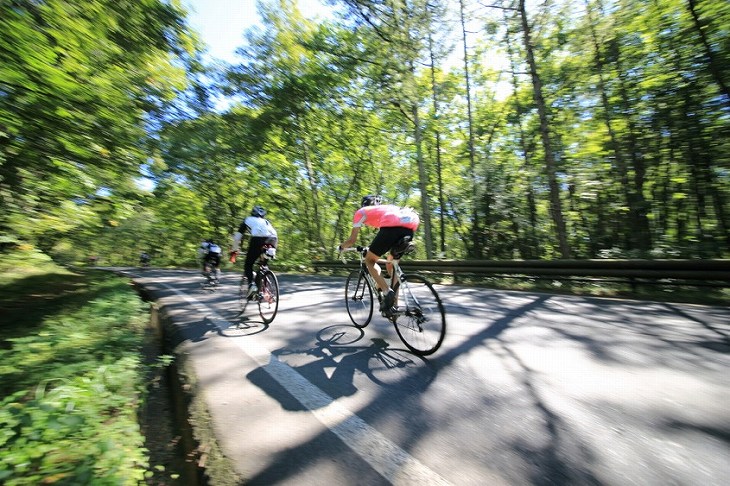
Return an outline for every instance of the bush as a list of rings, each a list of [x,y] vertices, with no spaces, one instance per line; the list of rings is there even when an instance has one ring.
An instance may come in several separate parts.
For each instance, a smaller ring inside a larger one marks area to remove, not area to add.
[[[141,352],[148,315],[144,304],[125,280],[103,273],[73,274],[57,267],[33,251],[22,255],[5,255],[0,264],[0,305],[10,310],[11,317],[17,305],[35,321],[33,326],[19,325],[12,318],[0,328],[0,396],[4,396],[0,404],[0,483],[7,485],[66,484],[138,484],[143,481],[149,465],[137,417],[137,411],[143,398],[145,371]],[[19,263],[29,261],[43,264],[25,272]],[[14,267],[13,273],[6,271],[8,265]]]

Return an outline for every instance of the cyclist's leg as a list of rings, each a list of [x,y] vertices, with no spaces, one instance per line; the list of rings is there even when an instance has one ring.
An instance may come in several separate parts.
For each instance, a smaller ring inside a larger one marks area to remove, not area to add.
[[[248,281],[242,273],[239,285],[239,312],[237,316],[240,317],[242,323],[248,320],[248,318],[245,314],[247,308],[250,301],[251,301],[249,293]]]
[[[394,259],[392,254],[388,254],[386,264],[386,269],[389,280],[388,282],[391,289],[392,288],[395,280],[394,275],[394,270],[393,263]],[[396,260],[397,264],[398,260]]]
[[[397,240],[398,227],[386,227],[380,228],[374,239],[373,239],[365,256],[365,263],[369,273],[374,279],[379,289],[385,294],[390,290],[389,284],[381,274],[377,266],[377,260],[388,251]]]
[[[387,263],[389,274],[389,279],[388,281],[391,287],[394,291],[394,299],[392,307],[397,307],[399,299],[399,294],[397,286],[398,281],[395,272],[395,268],[394,263],[399,265],[399,259],[394,259],[392,255],[389,253]]]
[[[213,266],[213,276],[217,284],[218,280],[219,282],[220,275],[221,269],[220,271],[221,256],[220,254],[216,254],[214,255]]]
[[[413,230],[405,227],[388,227],[381,228],[372,243],[369,251],[366,257],[366,264],[371,252],[378,255],[383,255],[401,240],[405,236],[413,236]],[[384,292],[383,304],[381,310],[389,314],[396,300],[396,296],[388,282],[380,274],[376,278],[369,266],[368,269],[374,277],[379,286]],[[391,264],[387,264],[386,266],[391,276],[391,282],[393,269]],[[389,261],[392,261],[392,255],[389,255]]]
[[[208,284],[211,283],[211,277],[212,267],[211,262],[208,256],[207,255],[203,258],[202,267],[202,274],[203,276],[206,280]]]
[[[261,252],[261,248],[264,238],[260,237],[251,237],[244,265],[244,274],[250,286],[254,282],[253,267]]]
[[[389,286],[385,279],[378,270],[376,266],[378,260],[381,256],[370,250],[367,251],[365,258],[365,264],[367,269],[370,274],[374,279],[378,287],[383,293],[387,293]]]

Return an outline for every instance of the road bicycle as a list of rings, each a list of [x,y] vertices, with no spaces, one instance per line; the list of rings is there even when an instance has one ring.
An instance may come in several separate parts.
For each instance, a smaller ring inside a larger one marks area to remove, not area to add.
[[[279,290],[278,279],[268,265],[270,259],[274,258],[275,254],[275,248],[270,245],[264,245],[261,254],[255,263],[254,280],[257,288],[256,292],[249,294],[249,287],[246,277],[242,276],[238,290],[240,309],[239,316],[243,316],[250,301],[255,302],[258,307],[259,314],[265,325],[271,323],[274,319],[278,311],[279,301]]]
[[[439,349],[445,336],[446,328],[445,310],[439,296],[433,286],[423,275],[415,273],[404,273],[399,264],[399,259],[404,255],[412,252],[414,247],[410,239],[406,237],[390,250],[393,257],[392,263],[391,288],[395,291],[396,297],[393,309],[383,309],[381,315],[392,322],[399,337],[406,347],[419,356],[430,355]],[[363,328],[369,324],[373,316],[374,304],[373,296],[376,295],[378,302],[382,304],[384,297],[366,267],[365,256],[369,247],[356,246],[343,251],[357,251],[360,259],[360,268],[350,273],[347,279],[345,289],[346,307],[351,320],[356,327]]]
[[[204,280],[201,284],[201,287],[206,290],[215,291],[220,283],[220,270],[218,266],[211,262],[205,261],[203,264],[203,269],[202,273]]]

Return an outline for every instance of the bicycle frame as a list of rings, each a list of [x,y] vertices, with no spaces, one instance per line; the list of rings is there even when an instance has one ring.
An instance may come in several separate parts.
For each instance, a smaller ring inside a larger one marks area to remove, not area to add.
[[[255,267],[254,274],[254,282],[258,288],[257,292],[251,296],[247,292],[246,280],[246,276],[242,276],[239,286],[239,297],[241,308],[238,316],[243,316],[248,306],[249,302],[254,302],[258,307],[259,313],[265,325],[272,322],[278,311],[279,294],[278,281],[275,274],[268,266],[268,260],[262,253],[254,263]]]
[[[401,289],[403,296],[407,299],[414,299],[416,306],[418,303],[414,296],[408,290],[407,280],[403,278],[405,274],[401,268],[398,260],[393,259],[389,261],[385,260],[379,260],[377,264],[383,263],[392,265],[392,275],[390,275],[390,287],[394,289],[396,288]],[[383,295],[373,277],[368,270],[365,260],[365,255],[368,251],[368,247],[356,246],[342,251],[357,251],[359,258],[361,271],[372,291],[377,297],[379,303],[382,303]],[[394,322],[397,317],[404,312],[398,311],[389,314],[382,310],[382,315]],[[406,300],[406,308],[410,301]],[[397,304],[398,294],[396,294],[396,302]]]
[[[401,341],[415,354],[423,356],[431,354],[441,346],[445,335],[446,325],[444,307],[437,292],[425,277],[416,273],[406,273],[401,269],[398,258],[385,262],[392,265],[390,278],[391,287],[396,292],[393,308],[380,310],[381,315],[392,323]],[[345,287],[346,306],[353,324],[361,329],[368,325],[372,317],[374,308],[373,294],[377,295],[378,302],[382,305],[384,295],[378,291],[375,279],[369,272],[365,260],[368,248],[359,246],[350,249],[359,253],[360,267],[348,276]],[[383,262],[378,259],[378,264]]]

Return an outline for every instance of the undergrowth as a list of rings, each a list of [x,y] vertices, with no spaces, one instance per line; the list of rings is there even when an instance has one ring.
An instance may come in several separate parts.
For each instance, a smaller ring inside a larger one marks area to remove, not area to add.
[[[141,352],[148,315],[146,307],[125,279],[99,272],[76,273],[59,267],[42,254],[31,249],[23,249],[0,255],[0,378],[0,468],[0,483],[7,485],[72,484],[118,485],[143,483],[150,470],[137,414],[144,391],[145,371]]]

